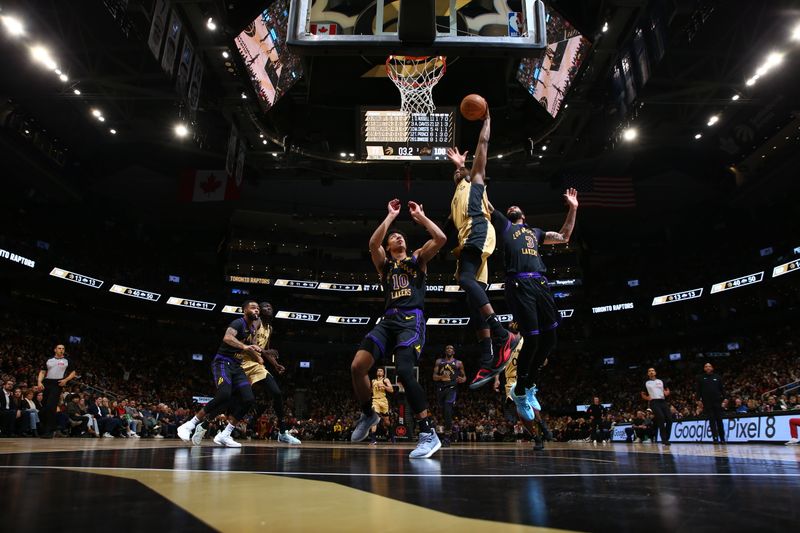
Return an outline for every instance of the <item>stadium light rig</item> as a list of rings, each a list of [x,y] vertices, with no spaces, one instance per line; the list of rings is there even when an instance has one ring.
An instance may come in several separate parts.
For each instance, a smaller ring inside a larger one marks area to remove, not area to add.
[[[2,20],[3,25],[8,33],[13,37],[17,37],[21,36],[25,34],[24,26],[20,20],[14,17],[10,16],[1,16],[0,20]]]
[[[638,132],[637,129],[633,128],[628,128],[623,131],[622,136],[622,137],[625,141],[630,142],[634,141],[638,136]]]
[[[174,134],[179,138],[184,138],[189,134],[189,130],[187,126],[185,124],[179,123],[174,126]]]
[[[713,115],[708,119],[707,126],[712,126],[716,124],[719,120],[719,116],[717,115]]]

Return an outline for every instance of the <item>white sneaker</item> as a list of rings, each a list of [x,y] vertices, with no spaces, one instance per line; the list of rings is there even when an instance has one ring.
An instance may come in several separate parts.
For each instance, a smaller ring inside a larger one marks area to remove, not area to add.
[[[240,448],[242,445],[234,440],[231,435],[225,435],[221,432],[215,436],[213,440],[215,444],[219,445],[223,445],[227,447]]]
[[[104,438],[114,438],[114,436],[107,432],[106,432],[101,436]]]
[[[191,426],[191,421],[190,421],[183,424],[177,428],[177,434],[180,439],[185,442],[189,442],[192,437],[192,433],[195,427]]]
[[[208,431],[200,424],[196,426],[193,435],[192,433],[191,440],[192,444],[196,446],[200,446],[205,434]]]
[[[160,434],[154,435],[153,439],[164,439],[164,436]]]
[[[784,444],[787,445],[796,445],[800,444],[800,439],[796,438],[791,438]]]
[[[137,438],[135,439],[141,438],[139,437],[141,436],[134,432],[129,432],[128,436],[132,438]]]
[[[292,445],[300,445],[301,441],[292,435],[287,431],[280,433],[278,437],[278,441],[284,443]]]

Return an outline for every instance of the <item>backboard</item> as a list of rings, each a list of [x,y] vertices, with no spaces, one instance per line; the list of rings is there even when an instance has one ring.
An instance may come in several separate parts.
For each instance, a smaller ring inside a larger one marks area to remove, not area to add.
[[[546,48],[545,9],[542,0],[496,0],[491,3],[466,0],[435,0],[436,35],[433,43],[423,45],[404,42],[398,34],[398,23],[403,2],[412,2],[421,0],[346,0],[295,0],[290,3],[288,43],[298,53],[309,55],[348,55],[385,56],[389,54],[463,56],[530,56]]]

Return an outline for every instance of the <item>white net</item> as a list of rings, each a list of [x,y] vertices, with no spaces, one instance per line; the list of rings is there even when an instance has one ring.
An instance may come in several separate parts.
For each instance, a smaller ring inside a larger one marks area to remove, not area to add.
[[[408,113],[418,113],[431,114],[436,110],[432,95],[432,90],[444,74],[446,70],[446,58],[442,56],[428,56],[418,57],[393,55],[388,57],[386,64],[387,74],[401,92],[401,110]]]

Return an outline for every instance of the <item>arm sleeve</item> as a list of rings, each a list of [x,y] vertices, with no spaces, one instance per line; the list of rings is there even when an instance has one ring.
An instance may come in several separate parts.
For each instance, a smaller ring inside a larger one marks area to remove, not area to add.
[[[505,232],[511,227],[511,223],[506,216],[502,214],[499,210],[495,209],[491,215],[491,221],[495,229],[496,234],[498,240],[504,240]]]

